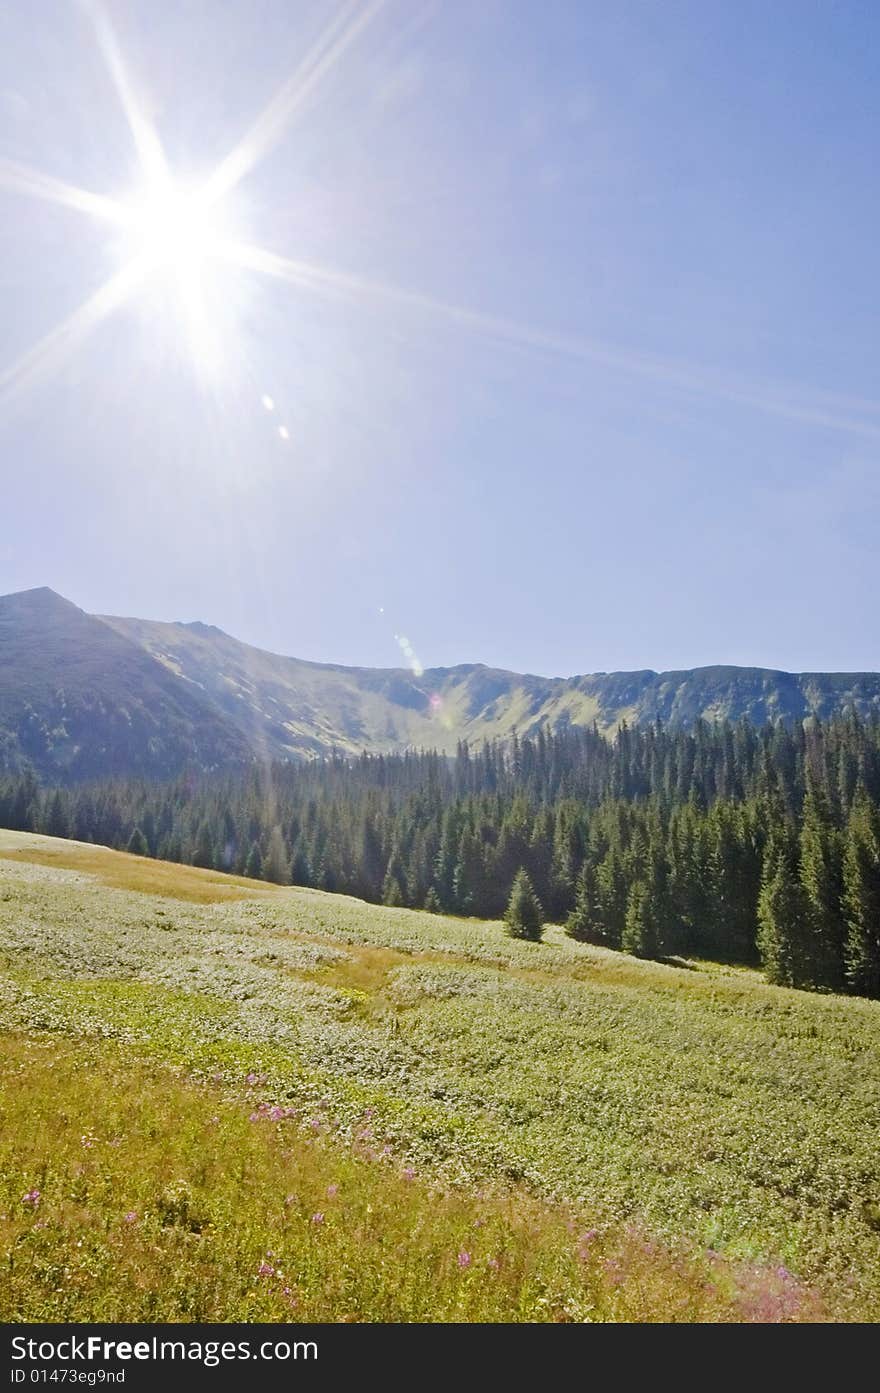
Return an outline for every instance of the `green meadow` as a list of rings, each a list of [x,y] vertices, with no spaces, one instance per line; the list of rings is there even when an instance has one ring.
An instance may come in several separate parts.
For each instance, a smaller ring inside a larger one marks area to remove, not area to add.
[[[573,941],[553,927],[537,945],[507,938],[502,925],[382,907],[314,891],[275,887],[27,834],[0,832],[0,1316],[7,1320],[353,1320],[776,1321],[877,1319],[880,1306],[880,1003],[769,987],[754,972],[698,962],[650,963]]]

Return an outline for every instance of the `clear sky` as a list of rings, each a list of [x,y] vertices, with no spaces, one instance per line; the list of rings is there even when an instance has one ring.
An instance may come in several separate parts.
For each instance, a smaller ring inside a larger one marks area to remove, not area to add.
[[[426,667],[472,661],[547,674],[728,662],[798,669],[880,668],[880,353],[879,7],[871,0],[650,0],[452,0],[338,4],[285,0],[132,0],[100,6],[75,0],[8,0],[0,15],[0,593],[47,583],[89,611],[211,622],[260,646],[318,660],[385,666],[401,664],[401,634]],[[210,203],[185,201],[220,166]]]

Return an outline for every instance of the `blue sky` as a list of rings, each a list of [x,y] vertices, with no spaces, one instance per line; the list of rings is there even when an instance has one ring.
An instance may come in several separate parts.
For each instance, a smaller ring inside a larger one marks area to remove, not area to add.
[[[426,667],[470,661],[550,674],[729,662],[799,669],[880,668],[877,616],[880,432],[877,130],[880,11],[873,3],[566,3],[391,0],[375,8],[269,0],[128,0],[98,8],[71,0],[11,1],[0,14],[0,592],[47,583],[90,611],[212,622],[258,645],[322,661],[398,665],[403,634]],[[318,273],[304,286],[226,260],[205,269],[208,299],[197,352],[174,283],[154,272],[81,340],[27,353],[123,266],[132,249],[117,227],[34,193],[34,171],[93,192],[126,198],[144,182],[130,128],[106,62],[108,32],[122,54],[133,104],[159,138],[178,184],[197,186],[250,129],[280,88],[287,116],[222,203],[225,234]],[[336,22],[342,50],[301,92],[290,78]]]

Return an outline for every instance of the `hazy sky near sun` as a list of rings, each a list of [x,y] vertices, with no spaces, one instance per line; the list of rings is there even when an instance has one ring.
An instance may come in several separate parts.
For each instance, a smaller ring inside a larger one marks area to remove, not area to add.
[[[91,192],[126,198],[145,184],[127,119],[96,38],[95,11],[74,0],[6,0],[0,21],[0,593],[47,583],[89,611],[211,622],[260,646],[319,660],[393,667],[403,662],[394,634],[405,634],[426,667],[471,661],[550,674],[732,662],[800,669],[880,668],[877,610],[880,520],[880,182],[877,178],[879,6],[811,0],[596,0],[390,0],[376,9],[292,0],[128,0],[105,5],[137,108],[157,134],[180,185],[198,185],[245,135],[278,91],[289,119],[262,123],[272,142],[221,202],[225,235],[319,271],[303,286],[228,261],[204,266],[205,308],[198,343],[190,336],[177,282],[156,272],[77,343],[50,339],[47,353],[22,357],[122,267],[132,250],[116,226],[34,193],[33,170]],[[333,22],[347,41],[304,86],[288,82]]]

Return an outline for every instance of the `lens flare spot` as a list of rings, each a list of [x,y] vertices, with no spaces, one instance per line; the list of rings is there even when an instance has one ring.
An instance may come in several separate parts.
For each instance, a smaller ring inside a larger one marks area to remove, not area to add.
[[[273,398],[269,394],[264,394],[261,399],[262,404],[266,411],[270,412],[274,411],[275,405]]]
[[[289,441],[289,432],[287,426],[281,425],[278,429],[278,433],[281,440],[286,442]]]

